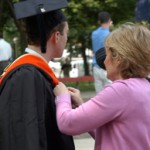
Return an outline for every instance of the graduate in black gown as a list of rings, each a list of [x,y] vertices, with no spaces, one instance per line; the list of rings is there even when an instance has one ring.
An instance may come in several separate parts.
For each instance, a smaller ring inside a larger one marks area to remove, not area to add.
[[[3,74],[0,79],[0,150],[73,150],[75,149],[73,140],[72,136],[65,135],[59,131],[56,121],[55,98],[53,91],[53,89],[58,82],[59,82],[48,65],[49,61],[54,58],[61,57],[66,44],[67,40],[68,25],[67,20],[63,13],[60,9],[67,6],[66,0],[27,0],[19,3],[15,4],[15,11],[17,19],[23,19],[25,26],[25,31],[27,35],[28,45],[25,50],[26,54],[20,57],[12,63],[12,64]]]

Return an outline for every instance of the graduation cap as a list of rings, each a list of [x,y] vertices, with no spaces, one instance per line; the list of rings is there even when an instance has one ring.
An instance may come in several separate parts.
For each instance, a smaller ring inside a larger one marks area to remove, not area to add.
[[[63,14],[59,9],[64,8],[68,6],[68,4],[66,0],[24,0],[22,1],[14,4],[15,13],[16,15],[16,19],[20,19],[27,18],[33,16],[37,16],[38,22],[41,41],[41,49],[44,54],[46,51],[46,31],[43,30],[45,30],[44,25],[43,15],[48,12],[55,12],[52,17],[51,20],[51,28],[52,28],[58,25],[62,21],[66,20],[66,18]],[[56,16],[58,17],[55,17]]]
[[[96,61],[99,67],[105,70],[106,70],[105,66],[104,61],[106,57],[105,48],[103,48],[105,47],[101,48],[98,50],[97,51],[95,55],[96,57]]]

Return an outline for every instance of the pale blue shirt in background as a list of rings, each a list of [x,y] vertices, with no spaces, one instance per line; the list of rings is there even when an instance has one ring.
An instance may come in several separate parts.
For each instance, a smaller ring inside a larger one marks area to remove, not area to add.
[[[96,51],[103,47],[104,47],[104,42],[109,33],[110,33],[109,28],[107,28],[99,27],[99,28],[93,31],[92,34],[92,38],[91,36],[92,40],[92,47],[94,54],[93,61],[93,65],[96,66],[97,66],[95,55]]]

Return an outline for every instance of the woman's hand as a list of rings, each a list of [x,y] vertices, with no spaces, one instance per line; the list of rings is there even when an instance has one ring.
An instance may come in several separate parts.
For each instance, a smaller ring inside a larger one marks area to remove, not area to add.
[[[70,92],[72,103],[73,106],[76,107],[77,107],[83,103],[83,101],[81,97],[80,91],[77,89],[70,87],[68,87],[68,89]]]
[[[61,94],[66,94],[64,93],[69,94],[69,92],[66,86],[64,86],[66,85],[61,82],[59,82],[59,84],[55,86],[54,91],[53,89],[55,96],[59,96]]]
[[[55,96],[59,96],[59,95],[63,94],[67,93],[65,94],[70,94],[71,96],[71,98],[72,108],[76,108],[77,107],[83,103],[83,101],[81,97],[80,91],[77,89],[70,87],[67,88],[62,82],[59,82],[59,84],[55,86],[54,91],[53,89]]]

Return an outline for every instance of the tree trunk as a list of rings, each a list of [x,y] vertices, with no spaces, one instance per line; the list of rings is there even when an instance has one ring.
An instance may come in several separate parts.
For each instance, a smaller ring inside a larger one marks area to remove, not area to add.
[[[0,0],[0,31],[2,31],[3,27],[2,16],[3,8],[4,0]]]
[[[17,27],[20,34],[20,38],[18,38],[22,40],[20,40],[21,52],[23,52],[27,44],[26,38],[24,37],[26,37],[22,27],[21,22],[17,20],[15,16],[13,4],[11,0],[6,0],[7,3],[9,7],[11,13],[10,13],[13,19],[14,19],[14,23],[16,24],[16,28]]]
[[[84,73],[85,75],[89,75],[89,66],[87,61],[86,52],[85,54],[86,46],[84,41],[82,41],[82,45],[81,50],[84,63]]]

